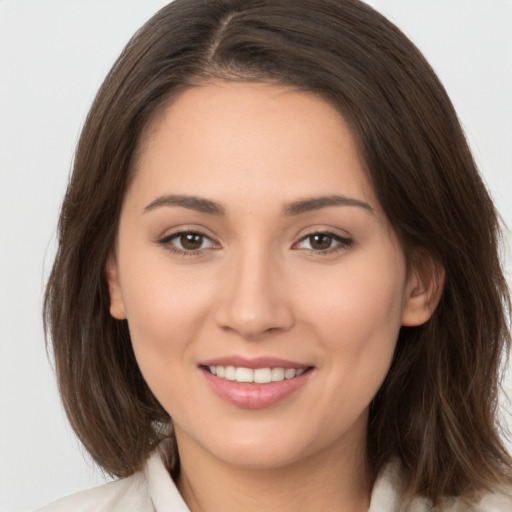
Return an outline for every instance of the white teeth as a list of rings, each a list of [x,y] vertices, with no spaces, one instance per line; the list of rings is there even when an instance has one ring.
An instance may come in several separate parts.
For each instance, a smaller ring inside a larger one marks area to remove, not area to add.
[[[253,370],[253,382],[263,384],[272,382],[272,373],[270,368],[262,368],[258,369]]]
[[[245,383],[249,383],[254,381],[253,376],[253,372],[252,370],[247,368],[240,367],[235,369],[235,381]]]
[[[295,369],[273,368],[264,368],[252,369],[241,367],[228,366],[226,367],[218,365],[209,367],[210,373],[220,378],[221,378],[242,383],[250,383],[265,384],[273,382],[277,382],[300,376],[305,372],[305,368]]]
[[[272,382],[285,380],[284,379],[285,370],[282,368],[273,368],[271,371]]]
[[[286,369],[284,373],[285,380],[286,379],[290,379],[295,377],[296,373],[295,369]]]
[[[225,368],[225,378],[228,380],[234,381],[235,379],[236,373],[235,367],[231,366],[229,366]]]

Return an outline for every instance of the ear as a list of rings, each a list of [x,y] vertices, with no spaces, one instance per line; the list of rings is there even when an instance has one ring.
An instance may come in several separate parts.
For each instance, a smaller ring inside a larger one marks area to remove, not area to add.
[[[445,278],[445,271],[442,265],[436,261],[431,256],[423,255],[417,255],[414,259],[414,264],[409,271],[409,275],[407,280],[401,322],[403,326],[418,326],[428,321],[434,312],[439,303],[443,291]]]
[[[114,249],[111,249],[108,255],[105,266],[105,271],[109,290],[110,300],[110,313],[113,318],[120,320],[126,319],[126,314],[124,302],[118,276],[118,268],[117,261]]]

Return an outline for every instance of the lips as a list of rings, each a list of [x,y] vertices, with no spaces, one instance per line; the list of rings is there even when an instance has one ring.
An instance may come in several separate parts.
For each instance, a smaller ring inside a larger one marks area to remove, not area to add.
[[[237,357],[206,361],[199,366],[210,388],[222,399],[238,407],[252,409],[266,408],[283,400],[306,384],[312,371],[313,367],[300,363],[273,358],[266,358],[248,359]]]

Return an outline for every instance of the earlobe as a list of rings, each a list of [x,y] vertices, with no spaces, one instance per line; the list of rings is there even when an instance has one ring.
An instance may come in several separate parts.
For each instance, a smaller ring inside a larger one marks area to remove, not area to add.
[[[107,258],[105,266],[105,272],[109,290],[110,300],[110,313],[113,318],[120,320],[126,319],[126,314],[124,302],[118,276],[118,267],[116,257],[114,250],[111,250]]]
[[[421,263],[417,265],[411,271],[406,286],[402,316],[402,326],[418,326],[428,321],[437,307],[441,298],[444,286],[445,276],[445,272],[444,268],[430,257],[423,257]]]

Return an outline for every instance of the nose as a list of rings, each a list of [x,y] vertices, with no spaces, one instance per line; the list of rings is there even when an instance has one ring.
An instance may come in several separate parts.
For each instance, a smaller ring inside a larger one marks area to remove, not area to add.
[[[235,332],[244,339],[251,340],[257,340],[262,338],[270,332],[285,331],[292,327],[294,319],[289,292],[283,273],[278,264],[269,254],[265,254],[260,250],[248,251],[229,261],[229,271],[225,274],[226,279],[221,285],[216,311],[216,322],[223,330]]]

